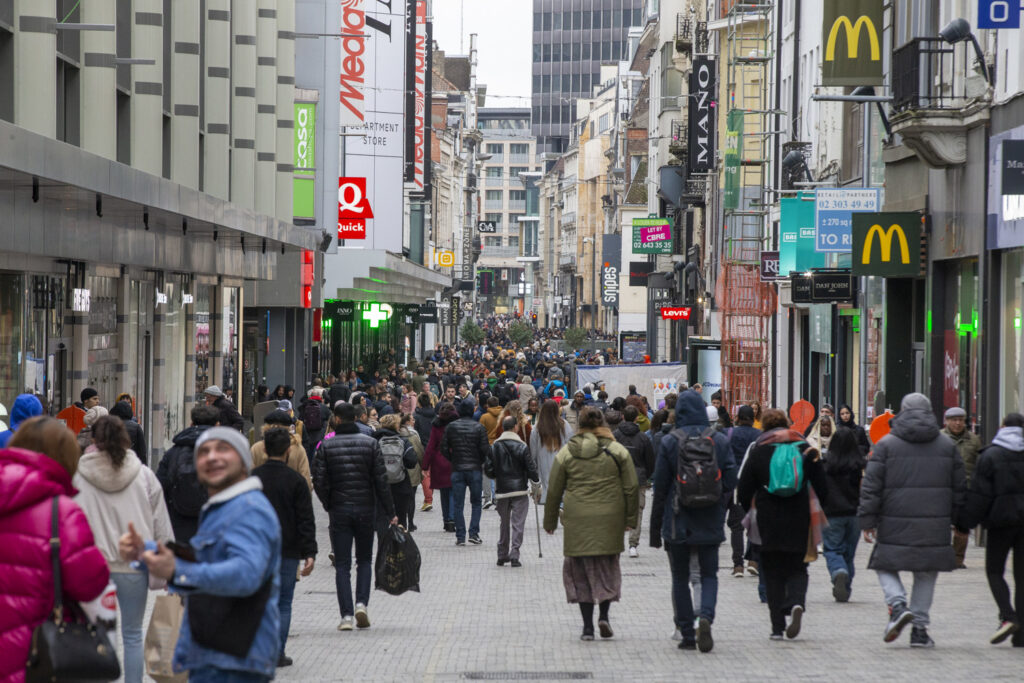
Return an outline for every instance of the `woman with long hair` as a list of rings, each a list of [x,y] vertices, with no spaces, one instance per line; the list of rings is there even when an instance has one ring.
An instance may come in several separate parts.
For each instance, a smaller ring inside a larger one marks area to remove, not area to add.
[[[823,531],[822,536],[825,557],[833,585],[833,597],[838,602],[845,602],[849,600],[854,572],[854,558],[860,535],[860,530],[857,517],[861,482],[866,462],[854,431],[841,425],[831,438],[827,454],[823,461],[828,493],[822,507],[830,525]]]
[[[551,469],[557,454],[570,439],[573,433],[571,426],[563,419],[557,401],[548,400],[542,404],[536,426],[532,431],[529,441],[531,452],[537,462],[542,485],[542,504],[546,501],[546,497]]]
[[[144,465],[130,446],[130,440],[123,421],[111,414],[100,418],[93,427],[93,443],[82,456],[72,483],[79,491],[76,501],[85,513],[97,544],[108,564],[113,582],[117,587],[117,597],[124,650],[124,680],[128,683],[140,683],[143,677],[143,621],[149,590],[147,574],[135,570],[122,560],[119,550],[120,537],[131,522],[142,537],[165,543],[173,538],[173,532],[160,483],[153,471]]]
[[[491,435],[496,439],[501,436],[502,430],[501,425],[506,417],[514,417],[516,421],[515,433],[527,444],[529,443],[533,428],[529,420],[525,414],[520,400],[516,399],[509,402],[503,410]]]
[[[752,425],[755,429],[762,430],[762,406],[759,401],[755,400],[750,403],[750,407],[754,410],[754,420]]]
[[[599,606],[598,628],[602,638],[613,637],[609,616],[610,602],[619,600],[621,592],[621,576],[619,557],[624,550],[623,534],[637,526],[639,508],[636,470],[628,451],[616,441],[604,422],[603,414],[596,408],[588,406],[581,410],[578,433],[558,452],[551,470],[544,516],[544,529],[553,535],[561,517],[563,528],[563,582],[568,603],[578,603],[583,622],[582,641],[594,640],[593,616],[595,604]]]

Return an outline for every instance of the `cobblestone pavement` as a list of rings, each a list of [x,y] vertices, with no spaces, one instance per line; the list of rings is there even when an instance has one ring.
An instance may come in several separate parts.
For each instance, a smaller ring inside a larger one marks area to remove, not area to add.
[[[723,680],[1021,680],[1024,676],[1024,649],[987,644],[998,617],[983,572],[983,549],[971,546],[967,559],[969,569],[940,575],[931,617],[935,650],[910,650],[908,627],[898,644],[885,645],[881,637],[887,614],[876,577],[865,568],[870,547],[861,544],[851,602],[834,604],[823,558],[810,566],[811,580],[803,632],[795,641],[770,642],[767,609],[758,602],[755,577],[732,578],[727,544],[723,547],[713,653],[679,652],[671,637],[670,573],[664,551],[641,546],[639,559],[622,556],[623,599],[610,610],[615,639],[581,643],[578,607],[566,604],[561,579],[561,534],[542,534],[543,559],[538,559],[535,515],[531,510],[519,570],[495,565],[498,516],[494,509],[483,511],[482,546],[454,547],[454,535],[442,533],[440,506],[428,513],[416,512],[416,540],[422,552],[421,592],[394,597],[374,590],[369,606],[372,628],[340,633],[333,569],[328,562],[327,514],[318,508],[318,540],[321,550],[314,574],[297,585],[288,651],[296,664],[278,671],[278,681],[363,681],[565,680],[632,681]],[[649,520],[644,521],[645,542]]]

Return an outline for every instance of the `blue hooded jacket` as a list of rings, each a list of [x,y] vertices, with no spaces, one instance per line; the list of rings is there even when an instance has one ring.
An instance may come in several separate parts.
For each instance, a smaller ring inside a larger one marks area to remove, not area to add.
[[[712,436],[715,447],[715,454],[722,477],[723,496],[718,505],[702,508],[680,508],[678,513],[674,511],[675,485],[679,444],[675,432],[662,436],[657,455],[654,477],[654,496],[652,510],[651,547],[660,547],[663,538],[666,543],[684,543],[690,545],[718,545],[725,541],[724,527],[728,501],[737,482],[738,468],[726,436],[716,431]],[[695,391],[687,390],[678,397],[676,408],[676,428],[691,436],[699,435],[710,426],[704,401]],[[653,520],[662,520],[660,530]]]
[[[22,422],[36,416],[42,415],[43,411],[42,405],[38,398],[31,394],[21,394],[16,398],[11,410],[10,417],[9,430],[0,433],[0,448],[5,448],[8,442],[11,438]]]

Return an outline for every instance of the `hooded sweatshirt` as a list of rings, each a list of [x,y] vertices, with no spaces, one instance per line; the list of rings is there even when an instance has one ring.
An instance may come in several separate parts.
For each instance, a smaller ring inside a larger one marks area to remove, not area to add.
[[[81,457],[73,483],[79,492],[75,500],[85,512],[97,546],[101,551],[112,572],[133,572],[129,565],[121,560],[118,545],[121,536],[132,522],[142,538],[162,541],[173,540],[173,533],[161,486],[154,472],[142,464],[134,451],[128,450],[121,467],[115,469],[109,455],[103,451],[91,450]]]
[[[1024,430],[1020,427],[1001,427],[991,445],[982,450],[970,486],[965,510],[958,523],[960,527],[969,529],[980,523],[989,528],[1024,528]]]
[[[42,405],[38,398],[31,394],[21,394],[16,398],[11,410],[10,417],[10,429],[0,433],[0,448],[4,448],[22,422],[39,415],[43,413]]]

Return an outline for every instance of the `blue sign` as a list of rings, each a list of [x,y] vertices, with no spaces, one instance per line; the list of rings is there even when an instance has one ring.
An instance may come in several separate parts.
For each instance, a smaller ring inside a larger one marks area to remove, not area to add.
[[[1021,0],[979,0],[978,9],[978,29],[992,29],[1021,28]]]
[[[881,210],[881,188],[848,189],[817,189],[815,207],[815,251],[821,253],[850,253],[853,245],[852,234],[852,213],[857,212],[877,212]]]

